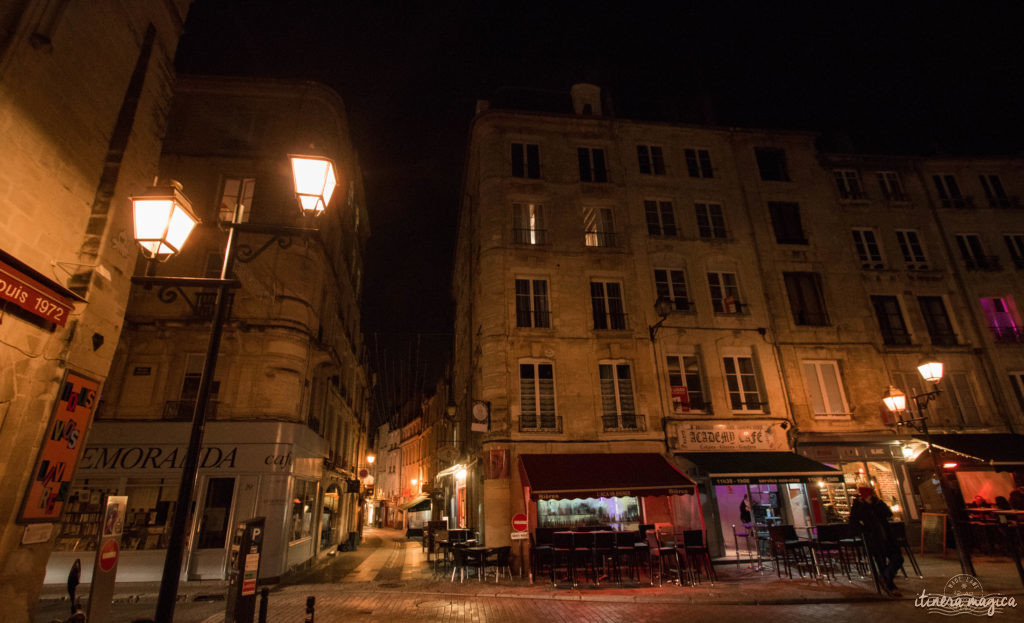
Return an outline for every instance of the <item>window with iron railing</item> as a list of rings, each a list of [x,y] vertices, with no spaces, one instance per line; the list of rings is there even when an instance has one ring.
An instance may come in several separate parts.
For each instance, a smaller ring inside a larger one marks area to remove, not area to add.
[[[589,247],[617,247],[617,242],[614,225],[613,209],[609,208],[585,208],[584,218],[585,245]]]
[[[600,183],[607,182],[607,174],[604,149],[598,148],[588,148],[580,147],[578,150],[578,158],[580,181],[587,182],[595,182]]]
[[[1001,270],[1002,267],[998,256],[987,255],[982,245],[981,239],[978,234],[956,234],[955,239],[965,265],[967,270],[992,272]]]
[[[684,154],[688,171],[690,177],[697,178],[712,178],[714,176],[710,158],[709,151],[704,149],[696,149],[686,148]]]
[[[644,200],[644,206],[646,222],[649,235],[654,236],[677,236],[677,231],[672,202],[665,200]]]
[[[841,199],[848,200],[860,200],[867,197],[863,191],[858,171],[850,169],[838,169],[833,171],[839,194]]]
[[[979,179],[990,208],[1012,208],[1019,207],[1019,200],[1015,197],[1009,197],[1006,193],[999,176],[994,174],[979,175]]]
[[[658,298],[665,298],[671,301],[675,311],[686,312],[692,311],[692,303],[688,297],[686,280],[684,271],[680,269],[663,269],[659,268],[654,270],[655,287]]]
[[[903,202],[907,201],[898,173],[895,171],[877,171],[876,176],[882,195],[887,201],[894,202]]]
[[[539,245],[544,245],[548,242],[543,205],[532,203],[513,203],[513,240],[516,244]]]
[[[540,179],[539,146],[535,144],[511,143],[511,152],[512,176],[519,178]]]
[[[521,409],[519,420],[520,430],[539,430],[552,431],[560,428],[560,420],[556,415],[553,364],[544,362],[520,362],[520,405]]]
[[[740,294],[737,281],[736,274],[732,272],[715,271],[707,273],[707,277],[713,312],[719,314],[745,314],[746,305],[740,300]]]
[[[516,327],[550,328],[550,314],[548,304],[548,285],[547,280],[539,279],[515,279],[516,301]]]
[[[955,346],[958,342],[942,296],[919,296],[918,301],[932,344],[939,346]]]
[[[602,421],[605,431],[622,429],[639,430],[643,417],[636,413],[630,363],[607,362],[599,364],[600,387],[602,402]]]
[[[731,407],[734,412],[765,412],[767,404],[762,393],[761,382],[754,364],[753,358],[748,356],[728,356],[723,358],[723,365]]]
[[[591,281],[591,287],[592,309],[594,329],[601,330],[626,330],[626,315],[624,309],[621,284],[616,282]]]
[[[918,230],[895,230],[897,239],[905,265],[908,270],[928,270],[930,266],[924,251]]]
[[[678,414],[693,412],[709,412],[710,408],[703,386],[702,372],[699,357],[695,355],[667,355],[666,360],[670,390],[670,397],[673,413]]]
[[[856,253],[862,269],[866,269],[879,270],[885,268],[881,247],[878,241],[878,235],[874,228],[853,228],[852,233]]]
[[[695,203],[695,212],[697,223],[699,236],[703,239],[725,239],[729,236],[726,228],[722,206],[715,203]]]
[[[1015,268],[1019,270],[1024,268],[1024,234],[1004,234],[1004,241],[1009,252]]]
[[[941,204],[945,208],[973,208],[973,202],[970,197],[965,197],[961,192],[956,177],[948,174],[937,174],[932,176],[933,183]]]
[[[880,329],[884,345],[907,345],[911,343],[910,337],[897,296],[870,296],[870,298]]]
[[[820,326],[828,325],[829,321],[821,286],[821,279],[819,274],[810,272],[787,272],[783,274],[789,300],[795,324],[799,325]]]
[[[662,146],[646,145],[638,145],[637,150],[639,171],[641,174],[658,175],[665,175],[666,173]]]

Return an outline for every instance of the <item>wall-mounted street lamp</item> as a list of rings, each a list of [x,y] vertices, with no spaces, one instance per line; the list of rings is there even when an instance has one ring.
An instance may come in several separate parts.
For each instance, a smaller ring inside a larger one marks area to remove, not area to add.
[[[366,457],[367,463],[372,466],[375,461],[376,456],[371,454]]]
[[[266,225],[242,222],[246,206],[238,203],[231,222],[223,224],[228,230],[220,278],[132,277],[132,284],[144,286],[177,289],[184,287],[214,287],[216,291],[211,330],[193,412],[190,436],[168,539],[168,545],[154,619],[157,623],[172,623],[185,547],[185,535],[195,487],[207,411],[223,328],[227,315],[229,290],[241,286],[237,280],[230,279],[236,258],[237,234],[244,232],[269,234],[273,237],[255,251],[242,247],[238,261],[251,261],[276,240],[282,248],[289,245],[291,235],[312,235],[316,229]],[[140,195],[131,197],[135,235],[144,256],[153,261],[163,261],[180,252],[198,221],[179,183],[152,188]],[[303,213],[319,214],[326,209],[337,182],[332,161],[324,158],[305,156],[291,156],[296,196]],[[161,297],[170,302],[176,297]]]
[[[671,300],[664,296],[660,296],[653,305],[656,313],[660,318],[657,323],[648,327],[650,339],[654,343],[658,331],[666,320],[673,308],[673,304]]]
[[[946,481],[944,470],[955,468],[956,464],[943,463],[941,467],[931,442],[927,426],[927,405],[941,394],[939,383],[943,376],[943,363],[931,360],[919,364],[918,370],[924,380],[933,385],[931,390],[910,397],[915,405],[914,413],[907,410],[907,395],[892,385],[881,400],[897,419],[896,423],[898,427],[908,426],[921,433],[923,437],[937,475],[940,489],[947,507],[960,561],[962,573],[975,575],[968,544],[962,529],[966,520],[962,516],[961,505],[956,502],[952,489]]]

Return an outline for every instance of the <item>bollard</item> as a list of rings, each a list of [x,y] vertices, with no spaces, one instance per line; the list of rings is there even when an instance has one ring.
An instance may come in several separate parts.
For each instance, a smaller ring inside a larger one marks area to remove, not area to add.
[[[305,623],[314,623],[315,600],[315,596],[308,596],[306,602],[306,608]]]
[[[261,592],[258,617],[258,623],[267,623],[268,598],[269,594],[269,589],[265,587],[261,589]]]

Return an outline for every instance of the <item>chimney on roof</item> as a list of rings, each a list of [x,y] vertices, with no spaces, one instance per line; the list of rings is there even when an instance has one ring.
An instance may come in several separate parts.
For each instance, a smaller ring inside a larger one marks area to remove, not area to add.
[[[573,106],[573,110],[576,115],[595,116],[602,116],[601,97],[601,90],[598,86],[587,83],[577,83],[572,86],[570,92]]]

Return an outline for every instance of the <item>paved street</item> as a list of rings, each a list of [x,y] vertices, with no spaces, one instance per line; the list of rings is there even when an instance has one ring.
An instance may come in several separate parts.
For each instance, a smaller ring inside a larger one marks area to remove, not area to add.
[[[433,573],[418,543],[406,541],[398,531],[368,530],[358,551],[339,553],[322,564],[291,576],[271,591],[268,621],[287,623],[304,621],[306,597],[316,597],[316,622],[402,621],[468,623],[492,621],[614,622],[621,621],[727,621],[763,618],[834,623],[845,621],[924,621],[937,617],[914,607],[913,596],[923,590],[941,593],[945,582],[959,571],[955,560],[932,557],[921,560],[926,579],[899,578],[905,596],[901,601],[879,597],[867,581],[829,583],[808,579],[779,579],[773,571],[762,575],[742,565],[720,565],[720,579],[713,588],[706,582],[696,587],[634,585],[571,588],[553,588],[547,583],[530,584],[524,580],[479,582],[474,578],[460,584]],[[218,623],[223,620],[224,601],[215,597],[210,585],[186,584],[181,590],[186,599],[176,609],[176,621],[183,623]],[[128,623],[136,618],[151,616],[156,592],[155,584],[119,586],[112,621]],[[1024,602],[1024,592],[1010,562],[980,559],[976,566],[986,592],[1013,594]],[[35,621],[48,623],[56,616],[66,616],[66,601],[43,601]],[[992,620],[1024,620],[1024,604],[996,616]],[[59,597],[55,586],[47,594]]]

